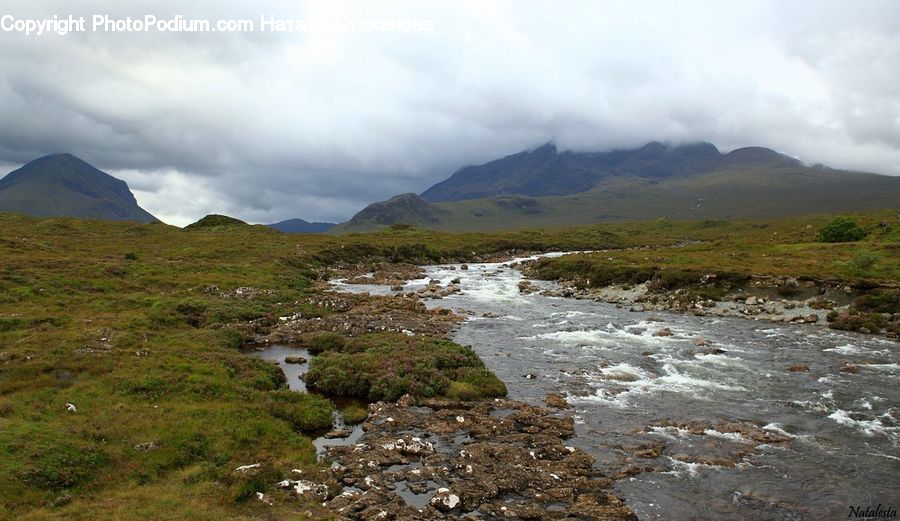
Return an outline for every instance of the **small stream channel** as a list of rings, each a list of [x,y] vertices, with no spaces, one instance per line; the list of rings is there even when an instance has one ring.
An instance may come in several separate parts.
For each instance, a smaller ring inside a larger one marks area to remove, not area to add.
[[[289,388],[294,391],[301,392],[308,392],[305,383],[300,377],[309,370],[309,361],[312,356],[306,349],[277,344],[258,348],[252,353],[256,356],[277,363],[285,375]],[[326,438],[323,433],[314,439],[314,443],[319,459],[323,457],[327,447],[352,445],[358,442],[364,433],[361,424],[350,426],[345,425],[344,419],[339,410],[335,410],[333,417],[332,431],[350,429],[350,435],[343,438]],[[285,359],[291,356],[300,356],[308,360],[301,364],[287,363]],[[341,398],[332,398],[333,401],[337,401],[339,406],[354,401]]]

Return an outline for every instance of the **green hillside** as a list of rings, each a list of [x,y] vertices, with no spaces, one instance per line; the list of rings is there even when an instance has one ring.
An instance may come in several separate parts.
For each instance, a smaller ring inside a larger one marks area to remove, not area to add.
[[[401,222],[443,231],[481,231],[544,227],[576,226],[600,222],[620,222],[663,218],[682,220],[771,218],[823,213],[830,213],[897,208],[900,200],[900,178],[778,163],[747,166],[740,163],[700,174],[659,179],[634,176],[616,176],[605,179],[591,190],[570,195],[534,197],[510,196],[430,203],[420,199],[418,213],[404,213],[401,208],[390,205],[390,201],[371,206],[349,221],[334,228],[330,232],[373,231],[393,223]],[[425,204],[430,220],[420,219]],[[391,210],[380,214],[375,210]]]

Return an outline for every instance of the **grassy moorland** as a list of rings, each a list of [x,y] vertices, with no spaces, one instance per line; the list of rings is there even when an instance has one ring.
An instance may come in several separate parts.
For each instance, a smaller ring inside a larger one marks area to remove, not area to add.
[[[852,216],[867,233],[863,239],[855,242],[828,243],[819,241],[820,230],[835,216],[819,215],[774,220],[681,222],[662,220],[634,225],[611,226],[619,231],[622,241],[648,246],[574,255],[540,261],[536,269],[544,279],[575,280],[587,288],[617,283],[639,283],[655,277],[670,280],[673,285],[697,279],[704,274],[712,272],[722,276],[770,275],[863,284],[890,283],[900,280],[900,222],[896,211],[858,213]]]
[[[42,220],[4,213],[0,217],[0,518],[130,519],[167,518],[201,519],[286,517],[306,510],[302,503],[278,502],[276,508],[245,499],[290,475],[291,468],[316,469],[314,448],[307,433],[330,426],[332,405],[326,398],[286,392],[281,371],[239,349],[246,339],[230,325],[268,316],[329,314],[335,310],[304,304],[304,298],[321,291],[315,281],[322,269],[341,263],[467,261],[478,255],[511,250],[586,249],[617,246],[619,238],[605,231],[531,232],[488,235],[449,235],[399,227],[371,236],[332,237],[287,235],[267,228],[212,218],[188,231],[165,225],[54,218]],[[421,342],[415,361],[432,364],[432,385],[417,386],[418,374],[379,379],[364,389],[343,389],[344,394],[393,397],[402,388],[425,394],[449,394],[461,397],[497,393],[495,378],[486,378],[471,351],[441,339]],[[345,360],[351,369],[407,355],[396,337],[375,336],[367,347],[358,340],[319,364],[320,388],[336,391],[333,376],[344,369],[336,360]],[[264,462],[266,470],[253,477],[233,472],[236,466]],[[452,364],[432,353],[437,349],[449,351]]]
[[[855,280],[896,281],[898,276],[896,212],[857,215],[869,236],[856,244],[821,244],[814,237],[830,216],[750,223],[664,221],[486,234],[448,234],[398,226],[376,234],[336,237],[284,234],[267,228],[213,219],[188,231],[161,224],[140,224],[71,219],[39,219],[0,213],[0,518],[37,519],[303,519],[312,504],[280,500],[272,507],[251,499],[256,491],[278,494],[271,486],[294,470],[318,471],[310,433],[329,426],[333,404],[324,397],[287,392],[282,374],[269,364],[239,350],[248,339],[233,325],[268,316],[322,316],[340,311],[304,303],[322,290],[321,274],[342,263],[471,261],[479,256],[498,252],[609,249],[602,253],[566,258],[545,266],[563,276],[592,276],[602,266],[654,266],[666,269],[748,271]],[[385,334],[328,342],[309,376],[312,387],[347,395],[393,398],[403,390],[464,399],[503,392],[468,349],[442,339],[417,339]],[[262,462],[260,472],[240,474],[235,467]],[[404,372],[406,364],[425,369]],[[857,263],[863,254],[875,260]]]

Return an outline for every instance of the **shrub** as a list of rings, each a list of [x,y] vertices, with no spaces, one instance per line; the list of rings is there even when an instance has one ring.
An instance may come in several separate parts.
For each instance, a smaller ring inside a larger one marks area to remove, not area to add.
[[[153,302],[150,308],[148,315],[152,323],[158,327],[168,327],[188,324],[195,327],[199,326],[203,319],[203,315],[208,306],[206,302],[197,298],[174,301],[168,300],[162,300]]]
[[[366,408],[356,404],[350,404],[342,409],[342,414],[345,424],[352,425],[360,423],[366,420],[368,416],[368,411]]]
[[[283,474],[274,467],[268,463],[263,463],[260,467],[247,472],[230,474],[226,480],[228,482],[228,494],[232,500],[238,502],[245,501],[254,497],[257,492],[267,492],[271,490],[274,484],[283,478]]]
[[[479,398],[479,394],[472,385],[464,382],[452,382],[446,394],[448,398],[459,401],[467,401]]]
[[[853,303],[853,308],[860,311],[880,313],[900,313],[900,290],[896,289],[883,289],[885,290],[875,291],[869,294],[861,296]]]
[[[819,238],[821,242],[831,243],[844,242],[854,242],[862,239],[866,236],[866,232],[851,217],[837,217],[830,222],[821,230]]]
[[[339,352],[343,350],[346,344],[344,337],[338,334],[325,332],[315,335],[308,340],[306,346],[309,352],[314,355],[317,355],[327,351]]]
[[[65,445],[58,445],[47,452],[34,457],[32,466],[24,469],[19,473],[19,478],[23,481],[38,488],[57,491],[86,484],[94,480],[100,470],[108,464],[110,458],[105,454],[88,448]]]
[[[507,394],[507,389],[504,383],[497,378],[493,373],[485,369],[478,369],[474,368],[466,371],[462,374],[458,380],[471,386],[475,389],[479,397],[505,397]]]
[[[456,380],[470,385],[479,396],[501,396],[506,394],[505,386],[492,374],[484,369],[483,364],[471,348],[462,346],[447,340],[407,336],[390,333],[369,335],[354,340],[343,348],[343,352],[327,351],[311,360],[305,383],[311,388],[328,394],[357,397],[363,399],[392,401],[407,393],[419,397],[433,397],[445,394]]]
[[[0,332],[6,332],[11,331],[25,327],[26,321],[22,319],[18,318],[6,318],[0,317]]]
[[[119,385],[119,390],[125,393],[135,395],[139,395],[149,399],[154,399],[158,398],[166,392],[171,386],[166,382],[159,378],[145,374],[135,379],[130,379],[123,382]]]
[[[305,393],[299,393],[288,390],[277,390],[267,394],[268,399],[267,406],[270,414],[291,424],[294,429],[307,432],[324,430],[332,426],[332,414],[334,407],[331,401],[321,396]]]
[[[887,321],[880,313],[862,312],[853,310],[841,312],[831,312],[827,317],[830,328],[834,329],[852,331],[859,331],[864,328],[870,332],[877,333],[887,325]]]
[[[862,274],[874,266],[878,259],[878,255],[873,252],[867,251],[860,251],[854,255],[850,262],[850,266],[853,273],[858,274]]]

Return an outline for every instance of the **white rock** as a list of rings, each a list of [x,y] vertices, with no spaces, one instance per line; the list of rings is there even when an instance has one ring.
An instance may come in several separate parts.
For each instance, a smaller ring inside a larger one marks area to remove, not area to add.
[[[77,412],[76,406],[72,403],[66,403],[66,407],[67,411],[72,412]]]
[[[438,489],[436,494],[430,499],[430,504],[442,510],[451,510],[458,506],[460,502],[459,496],[451,493],[449,489],[443,487]]]
[[[247,471],[261,467],[261,463],[255,463],[253,464],[240,466],[235,469],[236,472],[246,473]]]
[[[309,493],[317,495],[324,498],[328,495],[328,488],[324,485],[304,480],[294,480],[286,479],[276,484],[277,487],[282,488],[292,488],[297,495],[303,495]]]

